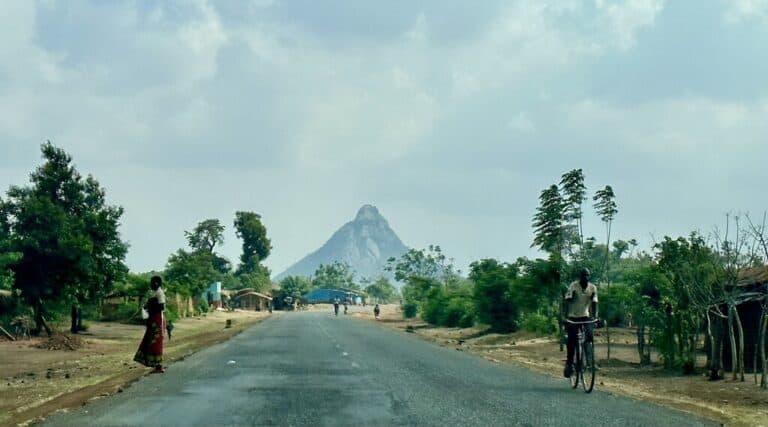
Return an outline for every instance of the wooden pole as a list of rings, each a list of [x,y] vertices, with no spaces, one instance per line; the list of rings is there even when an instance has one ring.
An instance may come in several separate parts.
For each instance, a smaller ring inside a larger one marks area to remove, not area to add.
[[[2,334],[12,341],[15,341],[16,339],[15,337],[8,332],[1,326],[0,327],[0,332],[2,332]]]

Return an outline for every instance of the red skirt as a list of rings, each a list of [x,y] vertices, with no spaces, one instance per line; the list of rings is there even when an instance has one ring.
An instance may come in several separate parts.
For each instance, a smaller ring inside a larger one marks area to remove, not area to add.
[[[138,362],[148,367],[159,367],[162,365],[163,343],[163,327],[164,320],[162,312],[150,316],[147,320],[147,325],[145,333],[140,345],[134,357],[134,361]]]

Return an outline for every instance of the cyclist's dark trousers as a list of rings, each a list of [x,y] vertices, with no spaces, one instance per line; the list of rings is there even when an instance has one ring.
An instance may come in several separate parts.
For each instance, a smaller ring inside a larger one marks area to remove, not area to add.
[[[573,362],[576,346],[578,345],[578,335],[579,325],[577,325],[566,323],[567,333],[568,337],[567,342],[567,364],[572,364]],[[591,342],[593,338],[593,324],[586,324],[583,325],[585,332],[585,342]],[[580,317],[576,318],[568,318],[572,321],[577,322],[589,321],[590,317]]]

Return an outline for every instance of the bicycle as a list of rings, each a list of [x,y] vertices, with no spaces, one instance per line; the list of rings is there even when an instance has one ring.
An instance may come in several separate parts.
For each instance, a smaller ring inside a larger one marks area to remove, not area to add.
[[[577,344],[574,355],[574,371],[570,378],[571,388],[576,389],[581,384],[586,394],[593,390],[596,374],[596,367],[594,359],[594,338],[590,341],[586,341],[586,336],[584,328],[585,325],[598,323],[598,319],[581,322],[576,322],[566,319],[566,323],[578,325]],[[589,376],[588,382],[585,375]]]

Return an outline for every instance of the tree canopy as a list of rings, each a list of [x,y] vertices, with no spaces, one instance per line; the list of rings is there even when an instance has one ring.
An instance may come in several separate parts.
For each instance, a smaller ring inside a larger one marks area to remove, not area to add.
[[[123,211],[121,207],[107,204],[105,191],[93,176],[83,178],[73,165],[71,155],[47,141],[41,148],[44,162],[30,176],[30,186],[13,186],[8,190],[6,199],[0,206],[1,226],[8,252],[18,254],[6,266],[13,274],[14,287],[20,290],[22,297],[35,308],[38,327],[45,326],[43,320],[43,306],[46,301],[63,297],[84,301],[107,294],[114,283],[125,275],[127,271],[124,261],[128,245],[121,240],[118,228]]]

